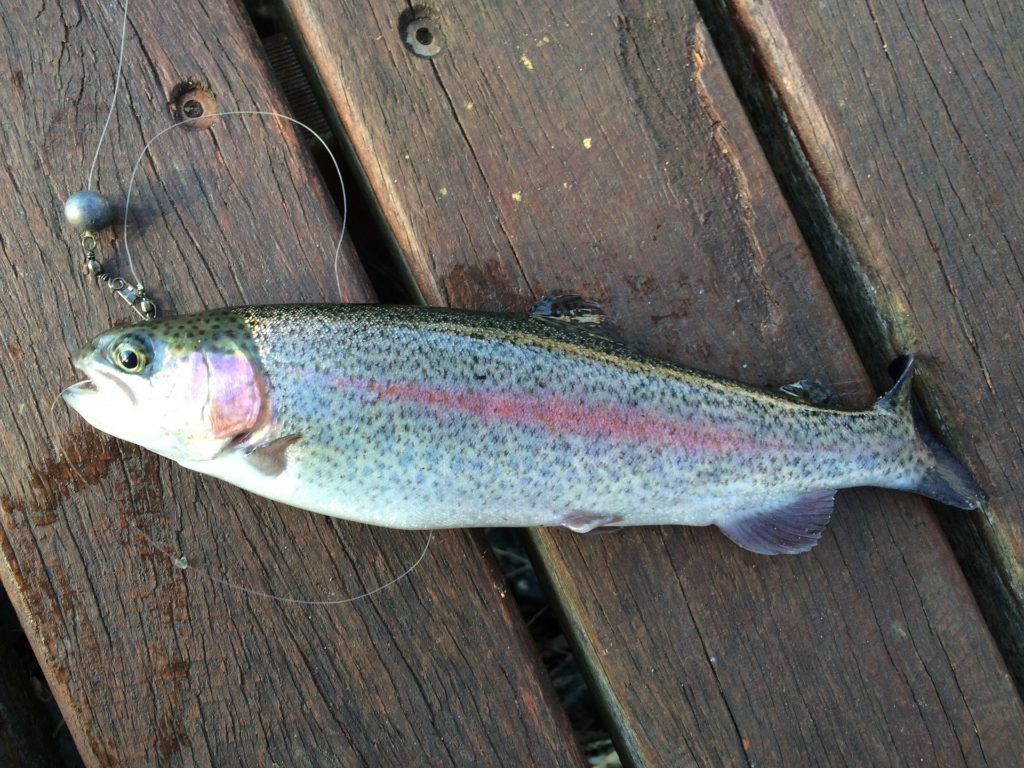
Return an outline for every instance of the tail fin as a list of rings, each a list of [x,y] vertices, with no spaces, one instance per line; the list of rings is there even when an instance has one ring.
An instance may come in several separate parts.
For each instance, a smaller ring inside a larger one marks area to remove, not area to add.
[[[892,412],[903,421],[912,421],[917,438],[927,449],[930,454],[930,464],[923,478],[912,487],[908,489],[948,505],[962,509],[977,509],[987,500],[987,495],[972,475],[933,434],[922,416],[913,405],[909,383],[912,376],[914,361],[913,355],[899,357],[890,368],[896,378],[896,383],[876,404],[876,409]]]

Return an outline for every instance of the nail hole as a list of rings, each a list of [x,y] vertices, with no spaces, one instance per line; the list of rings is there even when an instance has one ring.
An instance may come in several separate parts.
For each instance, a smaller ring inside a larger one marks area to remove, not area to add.
[[[216,99],[213,93],[204,85],[192,80],[188,80],[180,83],[173,89],[169,106],[174,116],[180,121],[186,122],[187,127],[194,129],[201,129],[209,126],[215,121],[217,109]]]
[[[202,104],[198,101],[194,99],[190,99],[183,104],[182,109],[182,113],[186,118],[194,119],[202,116],[204,110]]]
[[[404,12],[399,19],[399,29],[406,47],[414,54],[421,57],[429,58],[438,55],[443,49],[444,40],[438,23],[431,12],[423,7],[415,7]]]

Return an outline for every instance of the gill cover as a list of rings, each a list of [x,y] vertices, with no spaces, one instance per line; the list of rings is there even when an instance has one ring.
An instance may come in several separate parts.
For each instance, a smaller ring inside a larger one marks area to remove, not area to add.
[[[65,391],[64,400],[94,427],[178,461],[204,461],[218,456],[225,448],[254,434],[269,414],[267,388],[244,320],[227,312],[203,316],[165,318],[101,334],[76,357],[75,366],[89,378]]]

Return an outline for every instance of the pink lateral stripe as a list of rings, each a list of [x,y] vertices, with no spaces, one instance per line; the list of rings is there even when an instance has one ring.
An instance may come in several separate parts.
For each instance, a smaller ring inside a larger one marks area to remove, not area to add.
[[[386,382],[345,377],[331,379],[336,386],[366,391],[383,398],[415,403],[424,406],[522,426],[539,426],[555,433],[579,435],[597,440],[653,443],[674,448],[692,451],[734,452],[746,448],[754,448],[749,438],[738,434],[725,432],[708,425],[683,422],[646,413],[637,408],[589,402],[552,395],[512,394],[488,390],[450,390],[409,382]]]

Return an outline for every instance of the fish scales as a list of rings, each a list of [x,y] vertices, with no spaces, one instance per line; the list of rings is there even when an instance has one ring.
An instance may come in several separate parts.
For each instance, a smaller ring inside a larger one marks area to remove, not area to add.
[[[797,552],[814,545],[829,517],[834,489],[863,485],[916,490],[962,506],[977,505],[984,495],[963,468],[911,419],[906,387],[910,369],[877,407],[859,412],[823,408],[648,357],[573,323],[545,317],[375,305],[295,305],[239,308],[159,321],[104,334],[77,361],[98,391],[130,337],[149,361],[149,391],[140,384],[146,374],[120,377],[152,422],[159,423],[169,408],[181,412],[180,391],[204,405],[186,437],[124,435],[189,467],[294,506],[357,521],[399,528],[562,525],[581,531],[604,525],[717,525],[738,543],[754,551]],[[68,402],[99,427],[94,414],[72,390]]]
[[[349,312],[247,313],[255,349],[274,385],[275,416],[284,432],[317,436],[294,448],[297,480],[333,498],[366,498],[372,513],[354,512],[361,519],[397,527],[447,527],[469,525],[543,525],[557,523],[560,513],[579,510],[646,523],[706,524],[718,499],[768,493],[777,482],[784,490],[812,488],[834,475],[841,457],[852,484],[861,484],[879,469],[866,454],[849,462],[841,448],[871,429],[862,422],[878,417],[824,413],[767,395],[716,386],[712,380],[616,349],[612,345],[536,321],[410,310],[384,325],[377,310]],[[835,455],[831,462],[809,462],[806,457],[823,451]],[[643,427],[653,418],[668,427],[656,435]],[[538,407],[552,419],[534,418]]]

